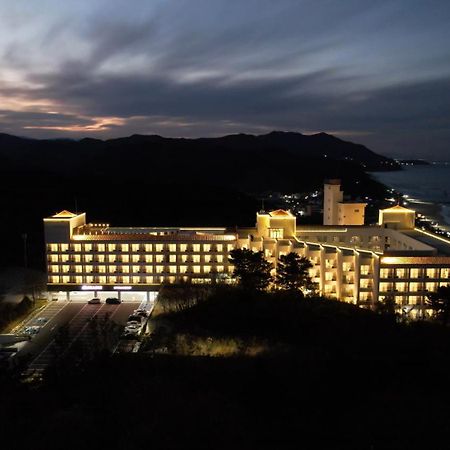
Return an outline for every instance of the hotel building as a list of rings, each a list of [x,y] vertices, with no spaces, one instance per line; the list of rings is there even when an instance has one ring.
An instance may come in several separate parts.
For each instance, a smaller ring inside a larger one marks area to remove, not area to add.
[[[310,259],[313,265],[311,275],[321,294],[370,308],[379,300],[391,297],[399,308],[413,316],[421,315],[426,308],[426,294],[450,282],[450,241],[415,228],[415,211],[398,206],[380,211],[379,222],[373,225],[362,225],[365,203],[346,203],[353,206],[343,206],[339,183],[333,180],[324,185],[324,225],[308,226],[297,226],[295,217],[290,211],[280,210],[257,213],[256,227],[235,229],[219,228],[161,228],[112,227],[107,224],[88,224],[85,215],[63,211],[44,220],[48,270],[48,289],[56,296],[80,298],[120,296],[124,299],[142,299],[152,291],[158,290],[161,284],[185,282],[199,283],[232,282],[233,268],[229,261],[229,252],[235,248],[246,248],[263,253],[276,269],[278,258],[284,254],[295,252]],[[328,215],[328,208],[338,211]],[[330,193],[327,197],[327,186],[331,186]]]

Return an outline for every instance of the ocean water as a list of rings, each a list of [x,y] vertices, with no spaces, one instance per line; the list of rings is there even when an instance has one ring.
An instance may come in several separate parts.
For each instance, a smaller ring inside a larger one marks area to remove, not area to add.
[[[423,166],[403,166],[403,171],[389,172],[375,172],[370,174],[379,181],[409,196],[412,203],[426,203],[440,205],[440,214],[447,224],[450,225],[450,163],[442,163]]]

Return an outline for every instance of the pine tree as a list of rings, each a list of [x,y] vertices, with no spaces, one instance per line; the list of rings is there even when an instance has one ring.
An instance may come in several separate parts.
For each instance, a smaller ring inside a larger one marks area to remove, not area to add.
[[[312,266],[311,262],[308,258],[300,256],[296,253],[292,252],[288,254],[280,256],[278,262],[276,280],[276,284],[280,289],[288,291],[301,291],[308,290],[315,291],[315,285],[312,281],[309,275],[309,270]]]
[[[234,270],[233,275],[238,281],[241,286],[247,289],[263,290],[267,288],[272,280],[271,271],[273,269],[273,265],[265,259],[262,251],[256,252],[246,249],[235,249],[230,252],[229,262],[234,265]]]

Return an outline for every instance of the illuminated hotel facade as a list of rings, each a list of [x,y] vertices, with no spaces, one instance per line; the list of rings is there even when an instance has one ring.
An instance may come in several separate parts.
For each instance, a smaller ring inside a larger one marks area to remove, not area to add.
[[[44,220],[48,270],[48,289],[56,295],[72,298],[119,295],[123,298],[141,298],[165,283],[175,284],[183,282],[200,283],[233,282],[233,268],[229,261],[229,252],[235,248],[246,248],[263,252],[266,258],[276,266],[279,257],[290,252],[295,252],[310,259],[313,265],[310,273],[321,294],[358,305],[370,307],[381,299],[392,298],[398,307],[416,317],[424,311],[426,294],[449,282],[450,270],[450,242],[414,228],[415,212],[399,206],[380,211],[379,224],[369,226],[348,224],[338,218],[339,224],[308,226],[297,226],[295,216],[287,210],[257,213],[256,227],[235,229],[219,228],[138,228],[111,227],[107,224],[87,224],[85,213],[77,214],[64,211]],[[358,206],[364,214],[364,204]]]

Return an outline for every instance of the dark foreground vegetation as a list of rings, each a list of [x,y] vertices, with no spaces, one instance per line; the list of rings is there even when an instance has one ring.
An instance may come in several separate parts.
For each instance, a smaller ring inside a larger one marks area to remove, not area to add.
[[[450,396],[450,333],[445,326],[421,322],[400,325],[392,314],[378,314],[345,304],[318,298],[302,299],[290,293],[251,293],[235,288],[221,288],[198,295],[184,307],[173,300],[160,309],[153,321],[155,333],[141,353],[112,356],[104,355],[85,365],[50,378],[41,387],[16,384],[5,375],[0,384],[1,436],[11,436],[16,448],[34,447],[50,449],[109,448],[130,449],[134,448],[257,449],[309,448],[346,449],[448,449]]]

